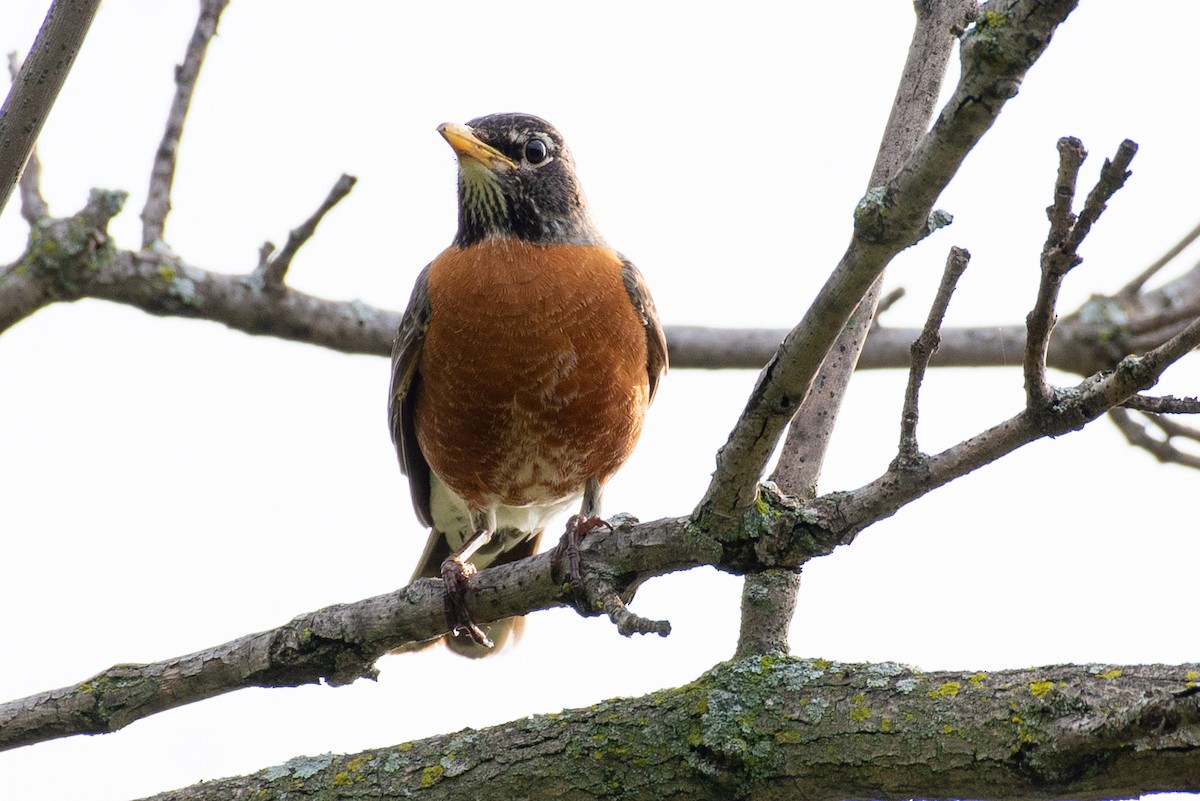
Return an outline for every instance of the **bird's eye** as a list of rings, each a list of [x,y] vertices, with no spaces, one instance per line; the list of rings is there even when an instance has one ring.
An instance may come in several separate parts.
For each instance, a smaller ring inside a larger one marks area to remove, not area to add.
[[[536,165],[541,163],[547,159],[548,155],[548,149],[545,143],[542,139],[535,138],[526,143],[524,149],[524,157],[527,162],[532,165]]]

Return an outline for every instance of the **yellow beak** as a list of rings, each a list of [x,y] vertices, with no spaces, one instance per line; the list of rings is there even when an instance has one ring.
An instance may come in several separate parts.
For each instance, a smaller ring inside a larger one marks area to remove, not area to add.
[[[469,158],[494,171],[517,168],[518,164],[496,149],[478,139],[468,127],[454,123],[442,123],[437,129],[450,145],[460,159]]]

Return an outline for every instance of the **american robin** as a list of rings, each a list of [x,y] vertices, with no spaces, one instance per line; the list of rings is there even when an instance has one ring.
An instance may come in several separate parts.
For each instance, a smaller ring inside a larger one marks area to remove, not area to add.
[[[523,618],[508,618],[481,629],[471,619],[465,603],[468,577],[477,569],[511,562],[535,554],[544,528],[555,515],[581,499],[580,511],[567,522],[568,535],[575,538],[598,524],[602,489],[631,453],[668,360],[665,339],[649,292],[639,269],[604,242],[593,223],[568,150],[560,133],[544,120],[526,114],[496,114],[437,128],[456,153],[458,164],[458,229],[453,243],[420,273],[394,343],[389,408],[391,432],[420,522],[433,528],[414,576],[444,579],[450,648],[469,657],[485,656],[523,628]]]

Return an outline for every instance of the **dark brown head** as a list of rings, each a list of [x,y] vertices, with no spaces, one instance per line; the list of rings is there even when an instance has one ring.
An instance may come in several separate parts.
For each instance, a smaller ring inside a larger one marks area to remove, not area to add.
[[[602,240],[591,221],[584,195],[575,174],[574,163],[560,133],[546,121],[528,114],[506,113],[477,118],[464,125],[445,123],[437,128],[457,154],[459,165],[458,187],[459,223],[455,243],[460,249],[489,238],[513,237],[532,243],[600,244]]]

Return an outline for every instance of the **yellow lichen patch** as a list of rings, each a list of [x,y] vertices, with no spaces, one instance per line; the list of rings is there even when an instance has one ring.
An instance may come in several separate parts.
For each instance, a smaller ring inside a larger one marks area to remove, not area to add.
[[[953,734],[954,730],[953,726],[949,724],[945,724],[942,729],[942,733],[945,735]]]
[[[1030,682],[1029,687],[1031,694],[1035,697],[1039,697],[1043,696],[1055,687],[1053,681],[1033,681],[1035,682]]]
[[[957,682],[949,681],[942,684],[934,690],[929,691],[928,696],[932,698],[945,697],[955,697],[961,689],[961,685]]]
[[[1184,677],[1189,688],[1195,686],[1197,680],[1200,679],[1200,672],[1194,671],[1187,671]]]
[[[866,704],[864,694],[858,694],[853,699],[853,705],[849,713],[850,719],[855,722],[861,722],[865,721],[871,717],[873,713]]]
[[[801,741],[801,736],[799,733],[790,731],[783,731],[775,733],[774,738],[777,743],[784,744],[797,743]]]
[[[435,765],[424,768],[422,772],[421,781],[422,788],[428,788],[438,781],[444,774],[444,770],[441,765]]]
[[[892,722],[890,717],[883,717],[880,722],[880,731],[887,733],[891,731],[892,726]]]
[[[982,686],[987,677],[987,674],[983,672],[977,672],[968,677],[972,686],[977,688]]]
[[[1123,673],[1123,669],[1113,669],[1108,671],[1098,674],[1099,678],[1109,680],[1119,678]]]

